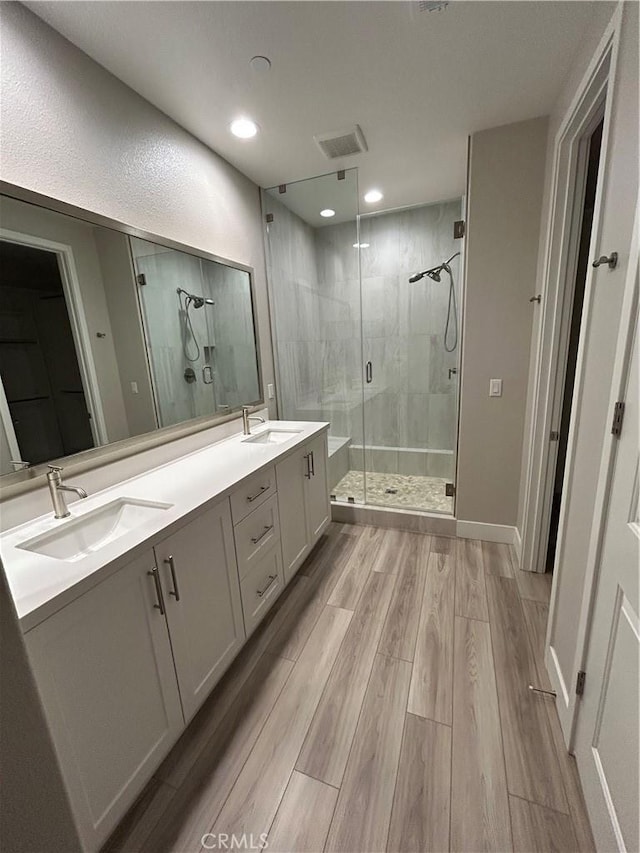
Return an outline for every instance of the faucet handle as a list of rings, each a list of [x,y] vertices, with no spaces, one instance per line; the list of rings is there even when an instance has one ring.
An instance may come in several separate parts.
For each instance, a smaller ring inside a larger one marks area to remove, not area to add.
[[[63,471],[63,467],[54,465],[48,463],[49,470],[47,476],[51,478]]]

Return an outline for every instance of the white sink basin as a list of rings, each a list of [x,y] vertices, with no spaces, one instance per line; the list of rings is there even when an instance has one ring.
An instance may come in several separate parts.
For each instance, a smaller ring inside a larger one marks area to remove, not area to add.
[[[69,562],[77,561],[153,518],[170,508],[173,504],[140,500],[133,498],[120,498],[78,517],[60,521],[60,525],[18,545],[21,549]]]
[[[243,442],[262,444],[281,444],[300,434],[301,430],[273,429],[270,428],[264,431],[243,439]]]

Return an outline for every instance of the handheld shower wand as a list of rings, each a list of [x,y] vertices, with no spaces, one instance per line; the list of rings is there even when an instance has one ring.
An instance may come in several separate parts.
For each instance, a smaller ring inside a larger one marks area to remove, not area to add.
[[[457,252],[441,264],[434,267],[415,274],[409,278],[409,283],[415,283],[422,280],[425,276],[436,282],[441,282],[441,274],[444,270],[448,275],[450,284],[447,317],[444,336],[444,347],[447,352],[453,352],[457,347],[458,338],[457,321],[457,311],[455,289],[453,275],[449,263],[461,253]],[[447,344],[452,313],[454,326],[455,337],[452,346]]]

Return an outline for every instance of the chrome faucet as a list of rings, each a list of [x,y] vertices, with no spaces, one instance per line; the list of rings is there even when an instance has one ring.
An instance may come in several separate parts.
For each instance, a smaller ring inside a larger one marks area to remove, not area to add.
[[[53,505],[55,518],[60,519],[68,517],[70,513],[67,507],[64,492],[74,492],[81,498],[87,498],[87,493],[83,488],[75,486],[63,485],[61,473],[63,469],[57,466],[49,465],[49,471],[47,474],[47,479]]]
[[[265,423],[265,419],[259,416],[249,416],[250,406],[242,406],[243,431],[244,435],[250,435],[250,421],[254,420],[264,424]]]

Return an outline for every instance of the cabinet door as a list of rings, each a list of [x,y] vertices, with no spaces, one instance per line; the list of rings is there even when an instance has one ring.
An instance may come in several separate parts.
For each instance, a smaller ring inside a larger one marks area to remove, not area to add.
[[[276,465],[276,472],[280,525],[285,583],[289,582],[309,551],[309,545],[306,503],[306,492],[305,485],[308,478],[307,458],[308,448],[304,446]]]
[[[306,506],[308,530],[308,538],[311,547],[328,525],[330,520],[330,506],[327,473],[327,438],[325,432],[304,446],[305,454],[311,454],[310,461],[311,476],[305,479],[306,497]]]
[[[203,513],[155,547],[158,568],[162,578],[170,634],[183,709],[187,721],[192,717],[235,656],[244,641],[244,629],[229,504],[227,499]]]
[[[124,567],[27,633],[25,639],[83,843],[89,852],[98,849],[143,788],[182,731],[184,725],[166,622],[160,610],[152,571],[156,565],[151,551]]]

